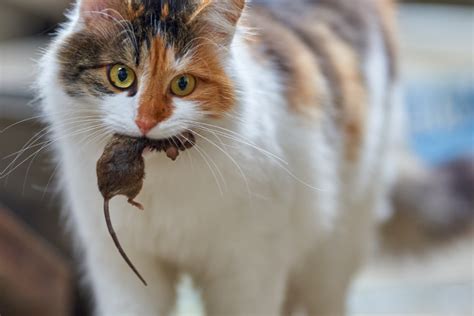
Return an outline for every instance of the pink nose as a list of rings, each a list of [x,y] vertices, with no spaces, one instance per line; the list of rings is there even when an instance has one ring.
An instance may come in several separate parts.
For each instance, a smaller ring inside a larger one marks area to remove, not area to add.
[[[139,128],[143,135],[145,135],[149,133],[158,123],[158,121],[153,119],[143,118],[137,118],[135,122],[136,124]]]

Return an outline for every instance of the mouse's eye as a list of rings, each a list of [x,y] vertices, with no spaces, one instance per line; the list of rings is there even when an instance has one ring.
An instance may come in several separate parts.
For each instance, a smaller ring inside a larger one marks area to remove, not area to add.
[[[129,67],[121,64],[117,64],[112,66],[108,67],[108,77],[111,84],[115,87],[121,90],[126,90],[132,87],[136,80],[136,76],[134,71]]]
[[[194,76],[190,75],[181,75],[174,78],[171,83],[171,92],[175,95],[179,97],[185,97],[193,93],[195,89],[196,85],[196,79]]]

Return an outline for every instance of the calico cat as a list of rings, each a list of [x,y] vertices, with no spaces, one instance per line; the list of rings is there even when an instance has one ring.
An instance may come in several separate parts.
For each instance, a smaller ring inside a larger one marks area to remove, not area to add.
[[[79,0],[42,60],[39,84],[43,110],[48,116],[61,169],[61,187],[70,210],[67,217],[84,254],[84,275],[92,287],[97,315],[168,315],[175,304],[177,279],[182,272],[191,275],[201,291],[207,315],[289,315],[298,308],[310,315],[344,315],[348,288],[370,245],[377,219],[390,213],[389,195],[396,167],[394,151],[397,146],[399,116],[397,58],[394,24],[394,4],[389,0],[295,0],[291,1],[199,0]],[[145,212],[136,212],[123,198],[111,202],[115,227],[124,247],[149,284],[146,288],[129,270],[113,246],[102,216],[102,199],[97,187],[95,165],[108,139],[115,133],[153,139],[170,138],[186,131],[193,133],[197,143],[174,162],[161,155],[146,154],[146,181],[138,199],[145,207]]]

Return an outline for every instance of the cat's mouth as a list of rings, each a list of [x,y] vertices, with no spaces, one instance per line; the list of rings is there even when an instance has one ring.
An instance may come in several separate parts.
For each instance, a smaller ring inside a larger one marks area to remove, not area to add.
[[[173,161],[176,160],[180,153],[190,148],[194,147],[196,141],[193,133],[189,131],[186,131],[178,135],[165,139],[157,139],[143,138],[139,139],[143,142],[144,147],[149,151],[165,152],[168,158],[172,159]]]

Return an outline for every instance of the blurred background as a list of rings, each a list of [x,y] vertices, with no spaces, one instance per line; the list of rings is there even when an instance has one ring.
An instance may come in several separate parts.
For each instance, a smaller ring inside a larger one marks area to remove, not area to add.
[[[406,1],[401,6],[399,15],[405,97],[409,123],[407,132],[410,145],[422,161],[434,168],[452,160],[461,159],[468,164],[473,164],[474,142],[474,9],[472,0]],[[0,315],[89,315],[90,297],[86,287],[79,282],[77,266],[70,240],[60,214],[61,198],[53,192],[55,167],[47,147],[36,154],[36,150],[27,153],[32,156],[6,179],[0,181]],[[474,287],[473,235],[471,229],[456,238],[446,238],[429,249],[417,250],[406,253],[384,250],[378,251],[355,283],[350,300],[350,315],[473,315]],[[11,161],[13,153],[17,152],[30,140],[42,135],[43,126],[35,110],[34,93],[30,87],[36,75],[35,62],[50,39],[50,35],[64,19],[63,12],[71,6],[69,0],[0,0],[0,170],[4,170]],[[197,298],[186,286],[181,289],[182,297],[177,313],[184,315],[201,315]]]

